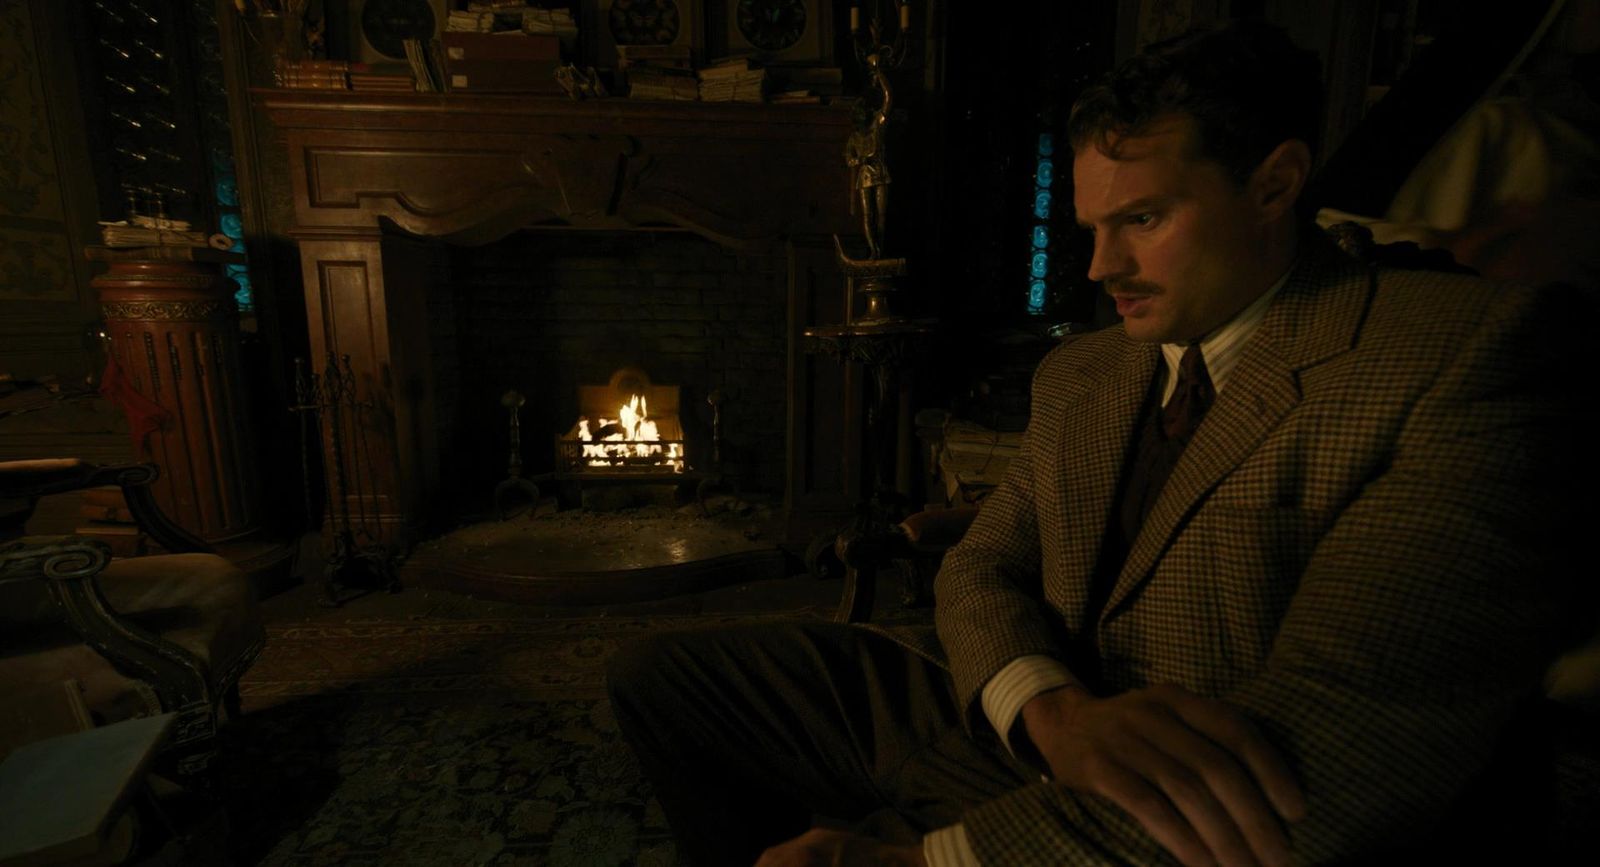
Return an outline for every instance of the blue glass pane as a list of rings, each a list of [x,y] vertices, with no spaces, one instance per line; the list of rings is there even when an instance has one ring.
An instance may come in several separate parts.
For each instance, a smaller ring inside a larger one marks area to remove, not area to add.
[[[243,253],[247,251],[244,243],[242,239],[234,239],[232,246],[228,250],[234,252]]]
[[[1032,237],[1032,244],[1035,249],[1042,250],[1048,247],[1049,235],[1047,228],[1043,225],[1034,227]]]
[[[1030,283],[1028,307],[1030,313],[1040,313],[1043,309],[1047,292],[1047,284],[1042,280],[1035,280]]]
[[[1034,254],[1031,260],[1030,274],[1037,279],[1042,279],[1048,274],[1049,260],[1048,254],[1043,252]]]
[[[1044,188],[1048,188],[1052,185],[1053,179],[1053,163],[1050,159],[1042,158],[1038,161],[1036,172],[1036,183],[1038,187]]]
[[[236,279],[248,273],[248,266],[243,264],[226,264],[225,269],[228,276]]]
[[[1049,219],[1051,208],[1051,192],[1042,190],[1036,193],[1034,201],[1033,213],[1036,218],[1041,220],[1045,220]]]
[[[221,232],[228,237],[236,239],[243,236],[242,220],[239,214],[235,213],[230,213],[222,215],[219,221]]]
[[[253,293],[250,279],[248,275],[243,274],[233,276],[239,287],[234,294],[234,298],[241,310],[248,310],[253,309]]]
[[[216,184],[215,192],[218,203],[226,207],[238,207],[238,193],[236,180],[231,176],[226,176],[219,179]]]
[[[1039,139],[1037,153],[1042,156],[1049,156],[1053,155],[1053,134],[1049,133],[1041,133]]]

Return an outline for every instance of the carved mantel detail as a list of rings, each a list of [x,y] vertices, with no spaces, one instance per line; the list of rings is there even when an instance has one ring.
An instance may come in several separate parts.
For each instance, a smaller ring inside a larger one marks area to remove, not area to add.
[[[261,91],[256,94],[288,141],[299,229],[370,226],[381,216],[410,234],[481,244],[536,222],[558,221],[585,227],[626,228],[657,222],[679,225],[731,246],[760,246],[784,236],[830,233],[848,225],[848,179],[838,153],[850,127],[845,111],[821,106],[770,106],[655,103],[621,100],[573,102],[535,97],[329,94],[320,92]]]
[[[376,405],[391,407],[367,433],[381,522],[400,537],[423,516],[439,479],[432,435],[433,394],[421,272],[395,228],[412,236],[468,245],[489,243],[527,226],[554,222],[582,228],[627,229],[653,225],[677,225],[730,248],[764,251],[787,239],[791,285],[790,314],[833,308],[843,317],[844,279],[829,267],[822,239],[851,230],[849,177],[839,152],[851,129],[848,112],[838,107],[653,102],[616,99],[581,102],[521,95],[356,94],[347,92],[260,90],[254,96],[275,123],[287,148],[296,237],[301,254],[314,369],[322,369],[329,355],[349,354],[358,385]],[[801,321],[791,323],[791,366],[804,363],[798,348]],[[804,460],[791,453],[791,477],[805,477]]]

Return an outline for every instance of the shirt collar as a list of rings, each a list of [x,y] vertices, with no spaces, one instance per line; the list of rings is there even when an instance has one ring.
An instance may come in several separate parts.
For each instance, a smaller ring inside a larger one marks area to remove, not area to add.
[[[1272,300],[1287,281],[1293,269],[1292,264],[1278,280],[1255,300],[1227,322],[1202,338],[1199,343],[1203,359],[1214,390],[1219,393],[1236,365],[1249,338],[1256,332]],[[1179,364],[1188,345],[1179,343],[1162,343],[1161,349],[1167,373],[1162,399],[1163,406],[1175,390]]]

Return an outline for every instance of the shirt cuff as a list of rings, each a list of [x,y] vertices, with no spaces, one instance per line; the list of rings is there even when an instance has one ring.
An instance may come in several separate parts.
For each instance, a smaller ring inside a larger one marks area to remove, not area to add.
[[[929,867],[979,867],[979,863],[965,832],[964,824],[959,823],[927,833],[923,839],[923,854]]]
[[[1009,663],[984,686],[980,696],[984,712],[1008,750],[1017,758],[1016,750],[1011,742],[1011,733],[1024,705],[1040,693],[1062,686],[1081,686],[1080,682],[1065,665],[1046,655],[1034,654],[1016,658]]]

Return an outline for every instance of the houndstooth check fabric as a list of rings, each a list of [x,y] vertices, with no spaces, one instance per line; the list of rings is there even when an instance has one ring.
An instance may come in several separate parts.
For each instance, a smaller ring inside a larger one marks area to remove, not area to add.
[[[1373,270],[1328,246],[1307,250],[1190,442],[1137,537],[1089,642],[1075,639],[1123,458],[1158,357],[1157,345],[1132,342],[1118,326],[1054,350],[1037,371],[1024,451],[937,576],[937,633],[975,737],[992,737],[978,703],[981,686],[1013,658],[1038,652],[1056,656],[1103,694],[1170,682],[1230,702],[1250,716],[1289,758],[1309,796],[1309,817],[1289,830],[1297,860],[1312,864],[1351,859],[1423,833],[1486,761],[1502,723],[1556,651],[1571,583],[1555,564],[1572,484],[1568,435],[1578,424],[1561,351],[1578,345],[1571,298],[1551,300],[1554,291],[1496,287],[1467,276]],[[971,809],[963,818],[974,850],[986,865],[1149,863],[1172,860],[1129,816],[1108,802],[1044,782]]]

